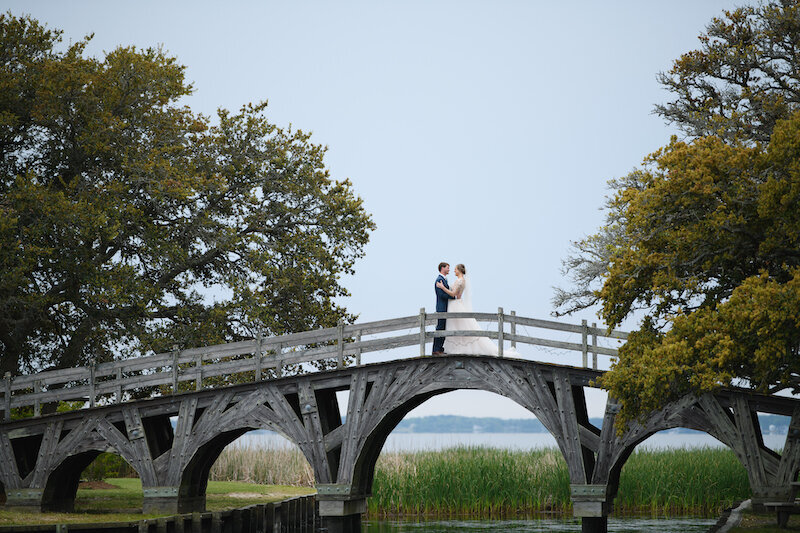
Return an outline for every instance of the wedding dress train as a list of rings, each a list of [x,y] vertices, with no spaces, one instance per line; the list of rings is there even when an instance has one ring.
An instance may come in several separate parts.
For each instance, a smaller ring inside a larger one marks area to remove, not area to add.
[[[444,343],[444,351],[448,354],[463,354],[498,355],[498,345],[487,337],[471,336],[467,337],[457,336],[447,336]],[[461,298],[449,300],[447,312],[473,312],[471,298],[471,289],[468,277],[465,275],[461,278],[456,280],[453,285],[452,290],[457,293],[461,290]],[[445,331],[481,331],[482,329],[475,318],[457,318],[447,319]],[[515,356],[520,354],[514,349],[504,347],[504,355],[510,355]]]

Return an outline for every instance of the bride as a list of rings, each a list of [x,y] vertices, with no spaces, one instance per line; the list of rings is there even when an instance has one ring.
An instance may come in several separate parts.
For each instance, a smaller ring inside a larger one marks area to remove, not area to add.
[[[456,280],[453,284],[452,289],[448,289],[441,281],[435,285],[454,298],[448,304],[447,312],[472,312],[471,291],[470,284],[464,264],[457,264],[455,270]],[[498,346],[487,337],[475,337],[447,336],[444,343],[444,351],[448,354],[467,354],[498,355]],[[482,331],[476,319],[472,318],[447,319],[445,329],[451,331]],[[519,355],[515,349],[504,349],[504,355]]]

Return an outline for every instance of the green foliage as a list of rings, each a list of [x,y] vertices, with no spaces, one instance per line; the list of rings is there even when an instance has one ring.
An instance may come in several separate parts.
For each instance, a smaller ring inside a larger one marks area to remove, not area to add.
[[[279,334],[335,325],[339,319],[355,318],[333,300],[347,294],[340,276],[351,273],[375,225],[348,181],[331,180],[323,160],[326,148],[312,143],[308,133],[274,125],[265,117],[266,104],[245,105],[236,113],[221,109],[214,121],[178,104],[193,89],[184,79],[184,67],[162,50],[120,47],[99,58],[84,56],[88,37],[60,51],[60,32],[46,29],[32,18],[0,15],[0,269],[0,373],[67,367],[114,358],[250,338],[258,333]]]
[[[729,146],[712,136],[687,144],[675,141],[652,157],[651,167],[638,173],[638,187],[620,187],[610,205],[625,221],[622,244],[613,250],[603,286],[598,292],[602,305],[601,315],[610,325],[616,325],[638,308],[648,309],[643,326],[619,351],[619,360],[601,382],[622,404],[621,421],[642,415],[686,394],[707,392],[724,385],[745,385],[766,393],[788,388],[796,390],[800,365],[800,137],[800,113],[778,123],[768,147]]]
[[[121,457],[112,453],[101,453],[90,465],[86,467],[81,475],[82,478],[89,481],[100,481],[109,478],[123,478],[138,477],[137,472]]]
[[[689,393],[703,393],[723,386],[742,385],[767,393],[785,389],[797,390],[800,373],[800,172],[800,76],[796,48],[800,38],[800,5],[796,2],[768,2],[752,8],[741,8],[711,22],[708,35],[701,36],[702,49],[683,55],[662,81],[678,99],[656,110],[697,138],[672,142],[646,158],[642,167],[612,182],[606,224],[599,232],[575,245],[575,254],[564,263],[574,282],[573,289],[557,291],[554,302],[564,314],[600,303],[600,315],[611,328],[638,312],[645,314],[640,328],[620,350],[618,360],[600,382],[622,405],[619,423],[635,418]]]
[[[670,71],[659,75],[659,80],[676,98],[665,105],[656,106],[656,113],[680,127],[691,137],[714,135],[729,141],[748,141],[767,142],[777,121],[785,118],[800,105],[800,55],[797,50],[800,39],[800,4],[795,0],[772,0],[758,5],[741,7],[713,19],[700,39],[701,47],[681,56]]]

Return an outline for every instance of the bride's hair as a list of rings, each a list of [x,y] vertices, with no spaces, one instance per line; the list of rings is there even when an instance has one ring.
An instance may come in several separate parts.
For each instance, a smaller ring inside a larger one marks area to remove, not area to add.
[[[464,265],[462,264],[457,264],[455,268],[457,270],[463,274],[466,274],[466,270]]]

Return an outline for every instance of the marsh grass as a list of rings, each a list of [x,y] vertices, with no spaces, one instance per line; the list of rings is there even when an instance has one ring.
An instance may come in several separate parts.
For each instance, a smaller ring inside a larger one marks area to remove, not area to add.
[[[314,487],[314,482],[313,470],[298,448],[284,447],[260,446],[249,444],[241,445],[235,444],[225,448],[210,470],[209,479],[215,481],[239,481],[270,485],[289,485],[305,487]]]
[[[376,466],[372,495],[368,501],[369,516],[409,515],[491,517],[515,516],[547,512],[563,514],[571,512],[569,477],[565,461],[558,449],[541,449],[525,451],[477,447],[458,447],[438,451],[386,452],[381,455]],[[713,515],[737,501],[749,497],[749,486],[745,470],[730,450],[719,448],[697,448],[693,449],[640,450],[634,453],[625,464],[620,477],[620,487],[614,503],[615,513],[662,515]],[[228,447],[212,468],[210,479],[285,485],[313,486],[313,475],[310,467],[297,448],[272,448],[249,445]]]
[[[398,514],[449,516],[499,517],[549,512],[566,513],[570,511],[569,488],[570,484],[566,463],[558,450],[511,451],[486,448],[455,448],[434,452],[383,454],[378,462],[372,496],[369,501],[369,514],[380,516]],[[674,515],[678,514],[707,515],[716,514],[736,501],[749,497],[749,485],[745,470],[730,450],[702,448],[697,449],[642,450],[633,454],[623,468],[620,478],[620,488],[614,503],[615,513],[622,514]]]
[[[538,511],[565,512],[569,507],[569,478],[565,462],[557,450],[547,449],[524,452],[480,447],[459,447],[440,451],[383,454],[377,463],[373,488],[373,495],[368,501],[370,515],[417,515],[495,517],[522,514]]]

